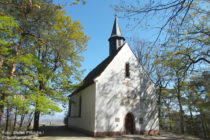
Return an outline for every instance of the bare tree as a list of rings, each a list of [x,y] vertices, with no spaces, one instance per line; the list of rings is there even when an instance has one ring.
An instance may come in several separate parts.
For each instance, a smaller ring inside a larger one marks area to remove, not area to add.
[[[144,68],[148,75],[155,85],[157,89],[156,91],[157,97],[158,110],[158,114],[160,121],[160,127],[162,127],[162,113],[163,91],[167,86],[169,80],[166,71],[167,73],[167,68],[164,67],[160,64],[155,64],[156,59],[158,59],[161,55],[161,50],[156,48],[160,48],[152,44],[154,43],[143,40],[142,40],[137,37],[133,37],[130,41],[135,54],[141,66]]]
[[[177,17],[177,16],[181,16],[181,20],[179,24],[181,25],[185,19],[185,18],[188,14],[194,0],[174,0],[172,1],[168,0],[164,1],[160,0],[150,0],[146,1],[142,0],[134,0],[136,1],[130,0],[120,0],[120,4],[118,5],[113,6],[116,12],[120,13],[122,16],[127,18],[132,19],[135,21],[136,25],[142,23],[141,25],[146,22],[148,25],[147,20],[155,19],[157,21],[153,24],[155,25],[159,25],[159,32],[157,35],[155,42],[159,39],[160,36],[164,29],[169,28],[171,28],[171,25]]]
[[[180,38],[185,38],[181,40],[183,44],[188,44],[192,46],[198,46],[202,49],[197,49],[198,47],[190,53],[184,53],[179,52],[180,55],[185,55],[190,60],[190,64],[189,69],[193,65],[200,62],[205,62],[210,64],[209,56],[210,57],[209,41],[208,39],[210,35],[209,22],[209,11],[208,7],[210,4],[209,0],[172,0],[174,1],[166,0],[165,1],[159,0],[146,0],[148,1],[140,0],[120,0],[119,4],[112,7],[123,17],[128,19],[128,20],[132,25],[134,27],[138,26],[147,28],[151,31],[152,30],[157,33],[155,39],[153,43],[155,44],[161,40],[162,44],[168,44],[168,38],[174,38],[174,30]]]

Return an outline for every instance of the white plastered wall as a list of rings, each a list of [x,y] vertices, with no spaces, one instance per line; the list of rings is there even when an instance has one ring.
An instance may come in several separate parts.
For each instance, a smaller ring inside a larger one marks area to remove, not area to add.
[[[143,69],[139,65],[137,60],[133,53],[126,43],[117,55],[102,73],[96,80],[96,113],[95,132],[103,132],[124,131],[124,120],[127,113],[130,112],[134,115],[136,124],[135,125],[137,131],[146,130],[158,130],[158,122],[155,97],[155,90],[154,86],[149,79]],[[125,65],[128,61],[130,65],[130,78],[125,78]],[[143,118],[143,124],[139,124],[139,118]]]
[[[95,89],[95,83],[94,83],[81,91],[72,97],[73,100],[74,98],[74,96],[80,96],[82,97],[81,108],[81,117],[73,117],[75,116],[69,117],[68,123],[70,127],[71,126],[86,130],[93,132],[94,132],[95,128]],[[71,108],[72,111],[77,110],[79,109]]]

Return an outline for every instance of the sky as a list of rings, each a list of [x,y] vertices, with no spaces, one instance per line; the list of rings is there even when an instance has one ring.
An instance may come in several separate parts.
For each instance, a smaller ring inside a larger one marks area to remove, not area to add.
[[[83,76],[87,75],[87,73],[91,71],[96,66],[108,56],[109,50],[108,38],[110,37],[114,20],[115,11],[111,8],[111,5],[115,4],[117,0],[87,0],[87,1],[86,5],[75,5],[71,7],[65,7],[66,13],[68,15],[70,15],[73,20],[77,20],[80,22],[84,29],[85,34],[89,37],[88,46],[87,45],[87,50],[82,54],[84,58],[84,62],[82,64],[82,69],[85,69],[85,72]],[[124,27],[121,21],[120,23],[123,32]]]
[[[70,6],[64,6],[65,12],[66,10],[66,15],[71,16],[72,20],[77,20],[80,22],[84,29],[84,33],[89,37],[87,49],[82,55],[84,58],[81,69],[85,70],[84,75],[83,73],[83,78],[93,69],[109,55],[109,45],[108,38],[110,37],[116,13],[113,9],[112,6],[119,4],[120,0],[85,0],[87,4],[83,5],[81,4]],[[127,42],[130,37],[135,36],[139,36],[141,40],[142,39],[148,40],[149,39],[153,38],[155,35],[150,32],[146,31],[142,28],[136,28],[135,31],[131,31],[128,27],[128,23],[129,23],[128,19],[119,17],[119,24],[121,29],[122,35],[126,38]],[[66,2],[70,3],[70,2],[74,0],[54,0],[55,4],[59,3],[63,5]],[[152,22],[151,20],[150,23]]]
[[[111,6],[119,4],[119,0],[86,0],[86,5],[78,4],[80,5],[68,6],[63,7],[66,11],[66,15],[70,15],[73,20],[77,20],[80,22],[84,29],[85,34],[89,37],[89,39],[87,49],[82,55],[84,58],[84,62],[82,63],[82,67],[85,71],[85,72],[82,77],[86,76],[86,75],[109,55],[109,45],[108,38],[110,37],[116,13]],[[138,28],[141,32],[137,30],[133,32],[128,29],[128,20],[124,18],[119,18],[119,22],[122,33],[122,34],[127,40],[134,35],[139,35],[140,33],[140,37],[145,39],[150,38],[151,38],[151,34],[143,31],[143,28]],[[55,0],[55,2],[59,2],[59,0]]]

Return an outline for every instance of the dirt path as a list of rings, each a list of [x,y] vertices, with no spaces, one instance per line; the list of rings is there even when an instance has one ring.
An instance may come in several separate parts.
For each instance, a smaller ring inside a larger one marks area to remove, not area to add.
[[[45,134],[38,138],[38,140],[199,140],[201,139],[191,137],[187,137],[178,135],[171,133],[162,132],[160,136],[153,136],[135,135],[128,135],[109,137],[91,137],[75,131],[69,129],[64,126],[49,126],[42,129],[40,130],[44,132],[44,133]]]

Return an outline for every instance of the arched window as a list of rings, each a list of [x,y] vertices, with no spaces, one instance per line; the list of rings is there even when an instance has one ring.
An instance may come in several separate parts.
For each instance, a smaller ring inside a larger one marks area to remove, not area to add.
[[[130,70],[129,63],[126,63],[125,68],[125,77],[129,78],[130,76]]]

